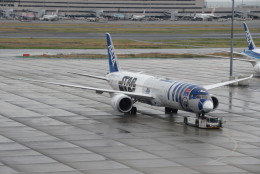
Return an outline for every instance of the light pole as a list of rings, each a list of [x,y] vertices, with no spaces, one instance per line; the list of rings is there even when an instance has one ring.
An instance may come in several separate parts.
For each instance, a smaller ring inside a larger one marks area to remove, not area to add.
[[[231,44],[230,57],[230,79],[233,75],[233,48],[234,44],[233,40],[233,36],[234,22],[234,0],[232,0],[232,17],[231,32],[231,42],[230,46]]]
[[[152,14],[151,9],[151,0],[150,1],[150,19],[151,17],[151,12]]]

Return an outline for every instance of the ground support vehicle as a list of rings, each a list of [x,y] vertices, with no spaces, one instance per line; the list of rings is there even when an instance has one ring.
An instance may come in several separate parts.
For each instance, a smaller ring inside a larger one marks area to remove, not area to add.
[[[218,117],[212,116],[208,116],[204,115],[202,116],[193,117],[191,116],[185,116],[184,118],[184,122],[186,125],[190,125],[200,128],[222,128],[222,119],[221,119]]]

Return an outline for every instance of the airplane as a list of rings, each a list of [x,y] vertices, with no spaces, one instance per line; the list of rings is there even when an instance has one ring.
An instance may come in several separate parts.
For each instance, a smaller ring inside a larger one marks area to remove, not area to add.
[[[258,74],[260,74],[260,49],[256,48],[252,37],[248,27],[246,23],[243,23],[243,26],[246,34],[246,38],[248,46],[248,49],[243,51],[242,53],[240,52],[234,52],[234,54],[245,56],[248,58],[233,58],[234,60],[250,62],[251,63],[253,67],[255,72]],[[229,58],[227,57],[221,56],[209,55],[207,56],[210,56],[220,58]],[[230,51],[229,51],[219,50],[223,52],[229,52],[230,54]]]
[[[163,12],[165,16],[170,17],[170,20],[177,20],[175,21],[180,20],[192,20],[194,19],[194,15],[190,13],[179,13],[178,11],[166,10]]]
[[[125,19],[125,15],[121,13],[114,13],[112,17],[113,19],[117,20],[121,20]]]
[[[58,10],[57,8],[56,12],[50,15],[43,15],[42,19],[41,17],[40,20],[45,21],[57,21],[59,19],[58,14]]]
[[[138,20],[140,21],[142,20],[146,17],[145,13],[145,10],[144,9],[143,14],[139,15],[140,14],[136,14],[132,15],[131,20],[139,21]]]
[[[90,14],[96,18],[100,18],[103,17],[104,11],[103,13],[103,9],[93,9],[95,10],[90,10]]]
[[[244,50],[243,53],[245,55],[252,58],[259,59],[260,59],[260,49],[257,49],[255,45],[252,37],[248,27],[246,23],[243,23],[244,29],[246,34],[246,38],[248,45],[248,50]]]
[[[215,8],[213,8],[211,13],[210,14],[204,13],[197,13],[195,14],[193,19],[196,20],[203,20],[201,21],[209,20],[215,17],[214,12],[215,14]]]
[[[219,104],[219,101],[216,96],[210,94],[208,90],[214,89],[220,87],[234,83],[252,78],[254,76],[252,75],[248,77],[224,82],[203,86],[174,80],[170,80],[166,78],[162,78],[144,74],[141,72],[131,72],[122,70],[119,64],[111,37],[110,33],[106,33],[108,56],[109,73],[105,76],[100,76],[76,73],[70,73],[102,80],[107,81],[112,89],[103,89],[86,86],[43,81],[30,79],[19,79],[22,80],[40,83],[48,84],[83,89],[88,90],[92,90],[99,94],[106,93],[110,94],[111,98],[111,104],[114,109],[119,112],[129,114],[136,114],[137,108],[133,105],[137,102],[140,102],[155,106],[165,107],[165,113],[176,113],[180,110],[196,113],[197,117],[201,117],[217,108]]]
[[[256,48],[252,37],[248,27],[246,23],[243,23],[244,29],[246,34],[246,38],[248,45],[248,50],[245,50],[241,53],[239,53],[235,52],[235,54],[243,55],[248,57],[248,59],[234,58],[237,60],[250,62],[253,66],[254,69],[256,73],[260,74],[260,49]]]

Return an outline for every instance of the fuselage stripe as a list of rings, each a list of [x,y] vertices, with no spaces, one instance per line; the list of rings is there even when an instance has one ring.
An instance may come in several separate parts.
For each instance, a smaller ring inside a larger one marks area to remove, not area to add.
[[[183,83],[179,82],[178,83],[173,90],[172,95],[172,99],[174,102],[175,92],[176,90],[179,86],[180,85]]]
[[[179,96],[179,102],[182,108],[185,110],[182,104],[182,100],[184,92],[190,85],[191,84],[186,84],[181,90]]]
[[[167,97],[168,95],[168,100],[170,100],[170,93],[171,89],[174,85],[175,84],[178,82],[174,82],[169,89],[168,92]]]
[[[184,85],[186,85],[186,83],[182,83],[178,89],[177,90],[175,97],[175,101],[178,102],[179,95],[179,91],[183,88]]]
[[[248,56],[258,59],[260,59],[260,53],[255,52],[250,50],[246,50],[245,52],[244,50],[244,54],[246,54]]]

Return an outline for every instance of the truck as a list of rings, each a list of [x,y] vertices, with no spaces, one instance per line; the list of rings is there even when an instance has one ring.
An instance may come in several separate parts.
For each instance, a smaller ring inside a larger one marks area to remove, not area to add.
[[[206,115],[202,117],[198,117],[186,116],[184,118],[184,122],[186,125],[190,125],[200,128],[205,128],[203,129],[212,128],[222,128],[222,119],[218,118],[220,117],[210,116],[206,116]]]

